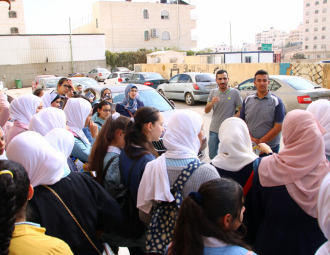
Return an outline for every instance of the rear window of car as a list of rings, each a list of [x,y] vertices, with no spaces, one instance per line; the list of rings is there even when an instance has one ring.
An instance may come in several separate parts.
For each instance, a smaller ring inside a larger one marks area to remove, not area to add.
[[[72,80],[74,84],[78,83],[84,86],[85,87],[87,87],[99,85],[95,80],[91,79],[74,79],[76,80]]]
[[[53,88],[57,87],[58,81],[61,79],[51,79],[47,80],[46,81],[44,80],[43,82],[46,84],[46,88]],[[41,82],[42,82],[42,80],[40,81]]]
[[[129,73],[122,73],[121,75],[120,73],[120,78],[125,78],[129,76],[131,74]]]
[[[143,74],[142,77],[143,75],[144,79],[165,79],[159,74]]]
[[[314,89],[316,87],[322,87],[318,85],[317,84],[310,81],[304,78],[295,78],[293,79],[284,79],[283,81],[288,84],[293,88],[296,90],[305,90]]]
[[[106,69],[99,69],[99,72],[108,72],[109,74],[110,71]]]
[[[197,75],[195,76],[196,82],[215,82],[215,75],[213,74],[199,74],[201,75]]]
[[[147,106],[154,107],[160,111],[164,111],[173,110],[173,109],[169,103],[160,95],[156,91],[152,90],[147,90],[145,91],[139,91],[140,100],[144,103],[144,106]],[[124,97],[124,92],[120,93],[113,93],[112,95],[114,104],[115,103],[120,103],[123,101]]]

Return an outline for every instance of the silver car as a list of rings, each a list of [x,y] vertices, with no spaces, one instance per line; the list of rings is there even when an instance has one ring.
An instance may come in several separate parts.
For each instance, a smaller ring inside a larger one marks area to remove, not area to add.
[[[95,79],[97,82],[102,81],[103,81],[109,77],[110,73],[110,71],[105,68],[97,68],[92,70],[87,74],[87,78],[88,77]]]
[[[37,86],[37,88],[41,88],[47,90],[45,91],[49,91],[56,90],[57,88],[58,81],[64,77],[48,77],[44,78],[40,78],[39,80],[39,84]],[[90,78],[84,77],[73,77],[67,79],[71,80],[75,88],[79,85],[80,85],[84,88],[96,86],[100,85],[96,82],[96,81]]]
[[[287,113],[292,110],[297,109],[301,109],[305,110],[310,103],[319,99],[330,99],[330,90],[322,87],[311,81],[302,77],[295,76],[281,75],[274,75],[269,77],[270,82],[268,88],[272,93],[282,99],[284,105]],[[257,92],[256,88],[254,84],[254,77],[246,80],[235,87],[240,91],[243,100],[249,95],[253,94]]]
[[[195,73],[189,72],[191,73],[186,73],[178,74],[174,76],[170,79],[168,83],[163,83],[157,87],[158,92],[162,94],[166,97],[172,99],[185,100],[186,104],[190,106],[195,104],[195,101],[201,101],[206,102],[208,98],[209,94],[211,90],[217,87],[216,79],[215,74],[209,73],[203,73],[193,72]]]

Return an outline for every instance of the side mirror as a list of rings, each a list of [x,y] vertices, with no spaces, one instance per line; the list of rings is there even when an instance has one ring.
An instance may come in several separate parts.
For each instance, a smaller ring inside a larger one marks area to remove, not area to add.
[[[165,83],[169,83],[169,80],[167,79],[165,79]]]

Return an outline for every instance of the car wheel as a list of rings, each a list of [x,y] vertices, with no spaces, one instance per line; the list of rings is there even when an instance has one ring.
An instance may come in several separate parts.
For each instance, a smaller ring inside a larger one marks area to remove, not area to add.
[[[191,106],[195,104],[195,101],[191,93],[186,93],[185,97],[185,101],[188,106]]]
[[[163,91],[164,90],[159,90],[158,92],[165,97],[165,95]]]
[[[99,80],[97,76],[95,77],[95,81],[99,82]]]

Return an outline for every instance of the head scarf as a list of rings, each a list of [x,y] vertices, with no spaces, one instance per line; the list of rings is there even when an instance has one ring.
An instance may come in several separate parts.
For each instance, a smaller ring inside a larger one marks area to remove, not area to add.
[[[329,100],[321,99],[323,100],[318,100],[314,102],[308,106],[306,111],[307,111],[313,114],[324,128],[328,132],[326,133],[325,133],[323,137],[325,142],[325,154],[330,156],[330,102]]]
[[[64,113],[66,114],[67,120],[67,125],[69,126],[70,130],[77,134],[86,144],[90,144],[90,143],[82,130],[84,128],[86,120],[90,113],[92,108],[90,103],[86,100],[82,98],[70,98],[67,102],[67,103],[64,109]]]
[[[330,240],[330,174],[327,174],[325,178],[324,178],[320,187],[317,206],[318,210],[318,219],[319,225],[326,238],[326,239]],[[330,253],[330,242],[328,241],[319,248],[315,255],[329,255]]]
[[[33,187],[40,185],[50,185],[54,184],[59,181],[62,177],[64,172],[63,167],[66,163],[66,159],[62,153],[51,146],[44,137],[37,133],[32,131],[28,131],[22,133],[18,135],[12,140],[8,146],[7,151],[7,155],[8,159],[16,162],[22,165],[28,173],[30,181]]]
[[[105,90],[109,90],[110,92],[110,96],[112,94],[110,88],[105,87],[105,89],[104,87],[101,91],[101,99],[105,98],[104,97],[104,94]]]
[[[218,135],[220,142],[219,146],[218,155],[212,160],[212,164],[218,168],[233,172],[237,172],[247,165],[254,161],[258,157],[252,150],[252,144],[247,125],[241,118],[232,117],[225,120],[220,127]]]
[[[330,170],[330,165],[326,158],[324,141],[322,136],[326,132],[315,117],[311,113],[301,110],[293,110],[287,114],[284,120],[282,131],[284,147],[279,153],[263,158],[259,167],[259,176],[261,185],[265,187],[269,187],[285,185],[289,194],[292,198],[306,213],[315,218],[317,217],[316,208],[319,189],[322,181],[325,176]]]
[[[64,111],[53,107],[48,107],[40,112],[40,113],[33,116],[30,122],[28,131],[35,131],[39,133],[43,136],[44,136],[51,130],[55,128],[60,128],[65,129],[66,127],[66,117]]]
[[[53,91],[49,91],[45,92],[45,93],[41,98],[43,102],[43,107],[46,108],[51,107],[51,104],[56,100],[61,97],[54,89]]]
[[[123,102],[119,104],[122,105],[125,109],[129,110],[133,115],[136,112],[137,108],[137,99],[139,99],[139,95],[137,92],[137,96],[133,99],[130,98],[129,93],[130,92],[132,88],[136,88],[138,90],[136,86],[134,84],[130,84],[126,86],[125,90],[125,94]]]
[[[166,165],[166,158],[178,159],[197,158],[200,145],[200,141],[198,137],[202,127],[203,121],[202,117],[196,112],[189,110],[180,110],[182,111],[177,111],[170,117],[167,130],[166,131],[163,140],[164,145],[167,149],[166,153],[154,160],[146,164],[145,170],[140,183],[138,191],[137,204],[137,208],[148,214],[152,207],[152,201],[166,201],[171,202],[175,199],[171,193],[169,181]]]
[[[37,109],[42,101],[41,98],[31,94],[26,94],[14,99],[11,103],[9,107],[9,111],[10,115],[12,121],[18,121],[28,126],[31,119],[36,113]]]

